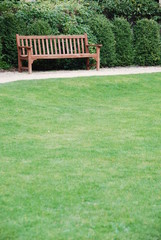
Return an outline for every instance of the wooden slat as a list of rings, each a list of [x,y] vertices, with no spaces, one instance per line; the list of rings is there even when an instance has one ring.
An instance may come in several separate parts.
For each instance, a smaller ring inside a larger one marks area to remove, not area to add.
[[[45,54],[45,48],[44,39],[42,39],[42,44],[43,50],[43,54]]]
[[[48,39],[46,39],[46,43],[47,53],[49,56],[49,46]]]
[[[22,48],[22,54],[25,55],[25,50],[26,49]],[[22,46],[24,46],[24,39],[22,39],[21,42]]]
[[[80,45],[79,38],[77,38],[78,51],[79,54],[80,52]]]
[[[32,55],[33,53],[33,49],[32,44],[32,39],[30,39],[30,47],[32,47],[31,50]]]
[[[49,38],[56,39],[63,39],[61,38],[66,39],[64,38],[70,39],[85,38],[85,35],[54,35],[56,36],[52,35],[54,36],[19,36],[19,39],[51,39]]]
[[[60,39],[58,37],[58,42],[59,54],[61,54],[61,50]]]
[[[85,36],[85,45],[86,53],[89,53],[88,42],[88,38],[86,33]]]
[[[26,39],[25,44],[25,46],[28,46],[28,39]],[[27,50],[25,50],[26,55],[27,54]]]
[[[54,44],[55,50],[55,54],[57,54],[57,48],[56,39],[54,39]]]
[[[51,53],[53,56],[53,45],[51,37],[50,40]]]
[[[76,41],[77,40],[73,39],[74,43],[74,53],[76,54],[77,53],[76,46]]]
[[[38,43],[39,55],[41,55],[41,48],[40,39],[38,39]]]
[[[34,45],[35,55],[37,55],[37,50],[36,39],[32,40],[34,41]]]
[[[83,39],[81,39],[81,43],[82,53],[84,53],[84,43]]]
[[[69,50],[68,39],[66,37],[66,46],[67,54],[69,54]]]
[[[63,50],[63,54],[65,54],[65,50],[64,43],[64,39],[62,39],[62,44]]]
[[[70,53],[73,54],[72,41],[71,37],[69,40],[70,42]]]
[[[28,39],[26,39],[26,46],[28,46]]]

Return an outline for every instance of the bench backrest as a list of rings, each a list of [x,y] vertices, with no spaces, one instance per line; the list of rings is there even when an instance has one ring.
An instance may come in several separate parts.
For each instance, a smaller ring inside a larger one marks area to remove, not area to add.
[[[87,34],[81,35],[67,35],[47,36],[21,36],[17,34],[16,33],[17,46],[32,46],[31,50],[33,55],[59,55],[64,54],[62,55],[68,54],[66,55],[75,54],[80,54],[88,52],[88,46],[87,48],[88,41]],[[22,47],[21,52],[22,56],[27,54],[27,49],[23,48]]]

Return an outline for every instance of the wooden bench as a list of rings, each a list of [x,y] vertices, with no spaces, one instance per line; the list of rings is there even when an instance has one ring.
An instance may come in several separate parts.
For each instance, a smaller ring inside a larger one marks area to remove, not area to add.
[[[32,73],[32,64],[35,60],[42,59],[55,59],[78,58],[85,58],[86,60],[86,67],[88,71],[89,69],[89,58],[92,58],[96,60],[96,67],[98,71],[100,67],[100,49],[102,45],[100,44],[88,44],[88,41],[87,34],[81,35],[68,35],[46,36],[21,36],[17,34],[16,35],[17,46],[18,52],[18,71],[20,72],[25,69],[27,69],[29,73]],[[90,53],[89,50],[89,46],[97,48],[96,49],[95,53]],[[28,67],[23,67],[21,62],[25,60],[29,61],[28,62]]]

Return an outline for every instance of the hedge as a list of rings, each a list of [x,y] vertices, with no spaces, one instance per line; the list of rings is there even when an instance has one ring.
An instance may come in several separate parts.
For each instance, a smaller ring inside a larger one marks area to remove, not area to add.
[[[4,56],[4,60],[8,63],[14,65],[12,66],[16,66],[17,62],[17,54],[16,37],[16,33],[23,34],[27,33],[26,32],[26,24],[25,22],[21,20],[21,21],[17,18],[16,18],[14,14],[10,13],[9,14],[7,13],[3,19],[3,26],[2,41],[3,49],[2,49]]]
[[[102,43],[103,47],[101,49],[101,66],[112,66],[119,65],[123,66],[132,64],[133,51],[132,48],[132,33],[130,29],[130,25],[123,19],[117,18],[113,21],[113,25],[101,12],[101,9],[97,3],[93,4],[83,0],[79,1],[74,0],[70,1],[59,1],[55,0],[49,1],[39,1],[28,3],[21,1],[12,1],[4,0],[0,7],[0,21],[1,29],[0,33],[1,43],[2,46],[0,46],[3,58],[3,67],[4,65],[4,61],[8,64],[10,64],[15,67],[17,66],[17,58],[16,33],[27,35],[34,34],[46,35],[51,34],[55,35],[62,34],[83,34],[86,32],[90,43]],[[138,65],[158,64],[160,56],[158,58],[159,50],[159,43],[158,28],[156,22],[152,21],[149,21],[150,25],[144,26],[144,22],[140,27],[139,22],[135,27],[135,63]],[[48,61],[35,61],[33,65],[33,69],[70,69],[85,68],[85,60],[79,59],[73,60],[67,59],[69,60],[50,60],[50,65]],[[145,41],[146,37],[148,44],[148,51],[144,49]],[[142,33],[146,32],[139,28],[144,28],[148,31],[144,34]],[[108,4],[116,0],[112,0],[108,2]],[[0,64],[0,68],[2,68],[2,64]],[[2,62],[2,57],[0,61]]]
[[[73,1],[69,3],[67,2],[61,2],[56,5],[52,4],[36,3],[20,3],[16,9],[9,11],[4,11],[2,15],[2,22],[1,26],[4,30],[2,32],[2,38],[3,52],[6,61],[14,66],[17,66],[17,55],[16,38],[15,40],[16,33],[21,34],[28,35],[32,34],[43,35],[54,34],[52,35],[63,34],[82,34],[87,33],[89,41],[89,43],[97,43],[97,39],[94,35],[89,25],[84,22],[83,17],[85,15],[91,14],[91,10],[87,8],[87,7]],[[47,61],[43,61],[43,65],[40,61],[35,61],[33,67],[37,69],[41,68],[50,69],[58,69],[63,67],[66,69],[85,68],[85,60],[80,59],[74,60],[67,59],[69,60],[51,60],[49,65]]]
[[[154,20],[142,19],[143,20],[139,20],[134,28],[134,34],[135,54],[135,64],[144,66],[156,65],[160,63],[160,38],[159,25]]]
[[[103,45],[101,48],[101,65],[103,66],[107,66],[112,67],[110,66],[115,66],[116,62],[115,42],[115,40],[114,35],[112,31],[111,24],[103,15],[94,15],[96,16],[92,16],[88,19],[88,23],[93,32],[97,39],[97,42],[102,44]]]
[[[3,65],[2,62],[2,47],[1,36],[0,39],[0,67],[1,69]]]
[[[101,6],[102,4],[103,11],[107,18],[109,19],[113,19],[116,17],[122,17],[126,18],[129,22],[135,24],[136,22],[137,21],[144,18],[152,19],[158,21],[158,22],[161,21],[161,8],[159,7],[159,3],[155,0],[104,0],[100,1]]]
[[[132,65],[133,61],[133,54],[134,56],[133,49],[133,38],[132,31],[130,27],[130,24],[125,19],[121,18],[115,18],[113,22],[113,32],[115,36],[116,46],[116,65],[119,66],[125,66]]]

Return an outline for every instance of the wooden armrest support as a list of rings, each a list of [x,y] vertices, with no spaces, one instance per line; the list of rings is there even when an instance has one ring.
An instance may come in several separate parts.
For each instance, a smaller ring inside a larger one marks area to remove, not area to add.
[[[33,48],[30,46],[18,46],[18,48],[23,49],[24,48],[29,49]]]
[[[102,44],[88,44],[87,46],[100,47],[102,47]]]

